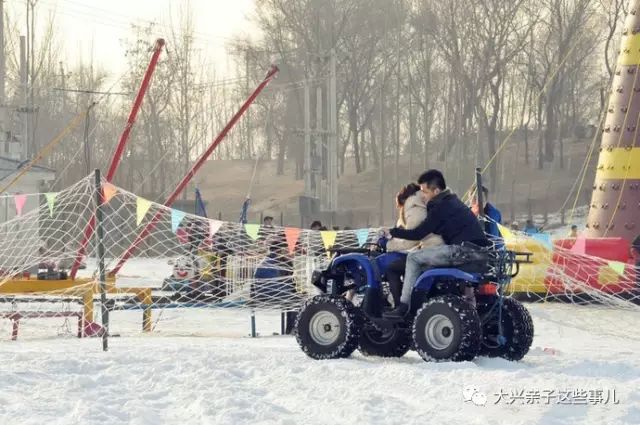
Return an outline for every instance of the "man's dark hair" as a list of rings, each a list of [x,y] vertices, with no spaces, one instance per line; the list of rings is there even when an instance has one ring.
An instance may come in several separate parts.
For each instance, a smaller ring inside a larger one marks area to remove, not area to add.
[[[270,216],[266,216],[263,218],[263,222],[268,221],[273,221],[274,219],[274,218]]]
[[[439,170],[431,169],[421,174],[418,179],[418,184],[425,184],[431,188],[438,188],[442,190],[446,190],[446,183],[443,174]]]
[[[574,229],[577,230],[578,226],[574,224],[574,225],[571,226],[571,229],[574,230]]]
[[[321,222],[316,220],[317,221],[313,221],[310,226],[311,228],[316,227],[322,227],[322,226]]]

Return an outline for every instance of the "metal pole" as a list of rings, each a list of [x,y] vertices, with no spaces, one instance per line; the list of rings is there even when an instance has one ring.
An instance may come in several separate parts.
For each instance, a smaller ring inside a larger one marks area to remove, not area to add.
[[[95,173],[96,201],[96,237],[97,251],[99,263],[99,283],[101,299],[102,325],[102,339],[103,351],[108,351],[109,320],[109,312],[107,308],[106,285],[105,259],[104,236],[102,208],[102,188],[100,170],[96,168]]]
[[[91,110],[96,103],[97,102],[91,102],[87,109],[87,112],[85,118],[85,123],[83,139],[84,139],[84,147],[85,165],[86,171],[85,175],[89,175],[91,163],[90,158],[89,134],[90,120]]]
[[[330,111],[328,119],[330,134],[329,132],[328,155],[329,161],[328,174],[330,197],[330,205],[329,210],[333,211],[337,211],[338,207],[338,170],[337,127],[337,97],[336,64],[336,54],[333,48],[330,55],[330,71],[331,75],[329,85],[329,103]]]
[[[312,196],[311,177],[311,157],[310,134],[310,95],[309,82],[305,79],[304,86],[304,160],[303,164],[304,180],[304,190],[305,196],[310,197]]]
[[[28,100],[27,95],[28,91],[27,82],[27,73],[26,50],[26,36],[20,36],[20,79],[23,97],[22,101],[24,109],[23,116],[23,124],[22,147],[20,155],[21,160],[28,158],[28,136],[29,132],[28,113]]]
[[[484,204],[482,188],[482,173],[481,168],[476,168],[476,186],[478,210],[478,217],[484,217]]]

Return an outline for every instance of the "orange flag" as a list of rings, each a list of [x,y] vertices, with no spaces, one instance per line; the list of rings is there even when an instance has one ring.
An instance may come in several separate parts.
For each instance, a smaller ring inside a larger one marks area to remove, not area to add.
[[[117,194],[117,188],[113,185],[107,182],[108,183],[104,183],[103,188],[104,198],[104,202],[107,203]]]
[[[285,234],[288,246],[289,251],[290,255],[294,253],[296,244],[299,238],[300,232],[301,234],[301,229],[297,228],[291,228],[287,227],[286,229],[285,227]]]

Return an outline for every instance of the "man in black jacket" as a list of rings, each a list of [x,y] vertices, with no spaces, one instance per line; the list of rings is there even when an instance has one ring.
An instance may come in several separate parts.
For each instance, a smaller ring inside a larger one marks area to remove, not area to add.
[[[416,228],[409,230],[395,227],[388,232],[393,237],[409,240],[420,240],[431,233],[440,235],[444,239],[445,245],[427,248],[409,253],[407,257],[406,269],[400,304],[387,315],[394,317],[404,317],[409,310],[412,290],[418,278],[424,269],[442,267],[454,266],[454,259],[462,250],[461,246],[463,242],[469,242],[479,246],[488,246],[490,243],[485,235],[481,225],[471,210],[448,189],[443,174],[437,170],[428,170],[419,177],[418,182],[427,201],[427,218]]]

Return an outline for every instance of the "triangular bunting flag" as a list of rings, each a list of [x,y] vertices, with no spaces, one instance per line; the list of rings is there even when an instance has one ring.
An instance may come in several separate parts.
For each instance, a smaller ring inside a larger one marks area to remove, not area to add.
[[[547,233],[538,233],[531,235],[533,236],[531,237],[539,242],[545,247],[550,250],[554,249],[553,248],[552,240],[551,239],[551,235]]]
[[[513,233],[506,227],[498,223],[496,223],[500,232],[500,233],[505,241],[507,240],[511,240],[515,239],[515,237]]]
[[[245,230],[248,235],[254,240],[257,240],[259,235],[260,225],[261,224],[245,224]]]
[[[58,192],[54,192],[52,193],[45,193],[44,196],[47,200],[47,204],[49,207],[49,216],[53,217],[53,208],[56,202],[56,196],[58,196]]]
[[[184,218],[186,214],[185,212],[178,210],[171,209],[171,220],[172,232],[175,234],[180,224]]]
[[[577,238],[574,244],[570,250],[571,252],[579,254],[585,254],[586,248],[586,240],[584,237],[581,237]]]
[[[356,231],[356,235],[358,242],[358,246],[361,246],[367,242],[369,233],[369,229],[359,229]]]
[[[141,223],[152,204],[152,202],[143,198],[138,197],[137,200],[137,226]]]
[[[19,194],[14,196],[14,199],[16,210],[18,216],[21,216],[25,204],[27,200],[27,196],[23,194]]]
[[[337,233],[336,231],[320,231],[321,235],[325,249],[328,249],[335,244]]]
[[[209,220],[209,237],[211,237],[218,232],[218,231],[221,227],[223,223],[222,221],[216,220]]]
[[[290,255],[291,254],[293,254],[295,250],[296,244],[299,238],[300,232],[301,234],[301,229],[297,228],[285,228],[285,234],[288,247]]]
[[[108,203],[117,193],[117,188],[113,185],[107,182],[103,184],[104,203]]]
[[[618,275],[623,276],[624,274],[626,265],[624,263],[616,261],[609,261],[608,263],[609,267],[615,271]]]

